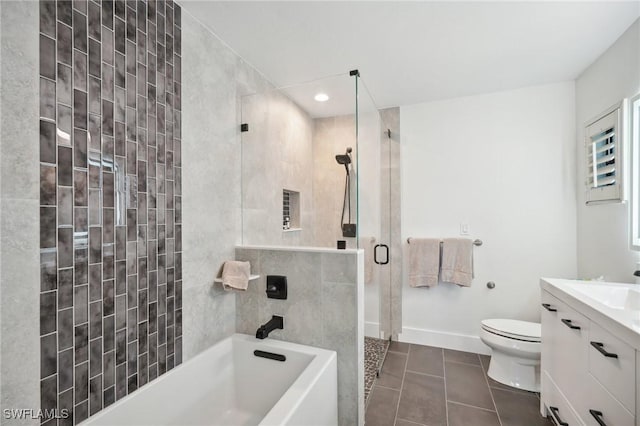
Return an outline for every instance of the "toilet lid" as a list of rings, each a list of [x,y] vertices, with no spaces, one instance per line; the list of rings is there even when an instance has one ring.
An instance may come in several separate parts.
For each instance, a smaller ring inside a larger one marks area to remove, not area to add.
[[[488,331],[505,337],[529,341],[539,342],[541,338],[541,324],[539,323],[508,319],[486,319],[481,322],[483,328]]]

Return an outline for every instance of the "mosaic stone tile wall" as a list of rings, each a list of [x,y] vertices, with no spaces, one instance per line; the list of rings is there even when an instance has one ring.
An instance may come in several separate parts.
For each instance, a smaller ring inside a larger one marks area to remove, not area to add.
[[[65,419],[43,419],[43,424],[76,424],[154,379],[182,362],[181,61],[181,8],[172,1],[149,0],[127,1],[40,1],[40,206],[41,288],[40,301],[41,369],[41,409],[67,409],[73,414]]]

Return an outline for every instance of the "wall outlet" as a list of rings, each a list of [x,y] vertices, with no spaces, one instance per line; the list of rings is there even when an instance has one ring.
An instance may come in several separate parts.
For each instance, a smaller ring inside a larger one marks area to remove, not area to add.
[[[460,235],[465,236],[469,235],[470,232],[468,223],[461,223],[460,226]]]

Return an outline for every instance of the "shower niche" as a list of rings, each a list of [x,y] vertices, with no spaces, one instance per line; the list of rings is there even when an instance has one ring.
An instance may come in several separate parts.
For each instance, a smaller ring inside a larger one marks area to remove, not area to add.
[[[301,231],[300,222],[300,193],[296,191],[285,189],[283,189],[282,218],[282,230],[286,232]]]

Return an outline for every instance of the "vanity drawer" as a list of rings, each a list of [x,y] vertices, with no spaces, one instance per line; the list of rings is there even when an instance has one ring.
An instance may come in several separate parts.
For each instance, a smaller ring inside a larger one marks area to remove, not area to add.
[[[589,332],[589,343],[588,352],[589,372],[629,411],[635,413],[635,391],[635,350],[631,347],[596,324],[592,322]]]
[[[587,380],[584,385],[587,390],[586,394],[588,396],[578,410],[579,415],[586,425],[591,426],[599,426],[603,424],[609,426],[634,426],[636,417],[623,407],[621,403],[608,392],[593,376],[589,375]],[[599,418],[601,423],[597,422]]]
[[[542,372],[542,393],[543,401],[547,415],[552,417],[557,425],[578,426],[584,424],[569,403],[562,393],[557,387],[553,381],[546,372]]]

